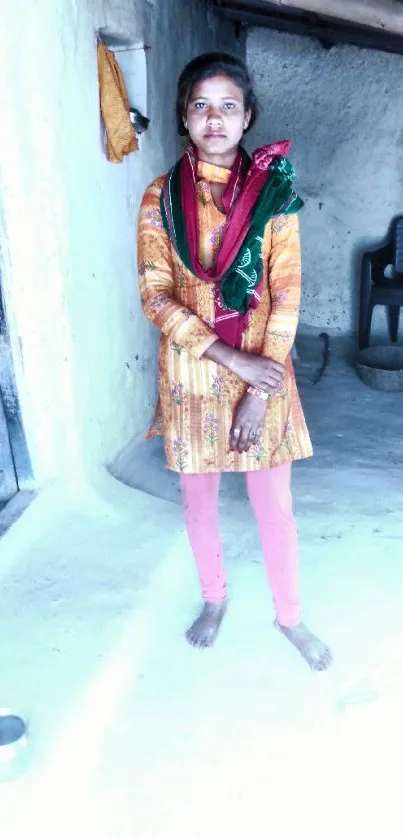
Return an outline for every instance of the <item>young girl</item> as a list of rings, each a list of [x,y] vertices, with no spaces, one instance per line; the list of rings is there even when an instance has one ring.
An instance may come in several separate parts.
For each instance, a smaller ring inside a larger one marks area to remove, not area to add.
[[[200,578],[204,608],[186,635],[192,646],[202,647],[213,645],[228,604],[217,513],[221,471],[246,472],[247,491],[260,529],[266,567],[276,613],[276,626],[316,671],[328,668],[332,653],[302,622],[298,583],[297,535],[290,490],[292,461],[311,456],[311,445],[296,387],[290,354],[296,333],[300,294],[300,251],[297,212],[303,204],[293,191],[294,170],[286,158],[291,143],[281,142],[256,150],[251,160],[239,143],[256,120],[257,102],[244,62],[230,55],[215,53],[200,56],[185,66],[178,83],[177,118],[178,134],[189,137],[185,152],[167,176],[159,177],[145,192],[140,213],[138,245],[140,288],[145,315],[161,332],[159,359],[159,402],[151,434],[163,433],[168,467],[180,473],[186,525]]]

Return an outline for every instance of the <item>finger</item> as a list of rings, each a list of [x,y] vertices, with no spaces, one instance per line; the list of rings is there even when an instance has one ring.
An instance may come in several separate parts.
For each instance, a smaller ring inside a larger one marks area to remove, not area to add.
[[[271,381],[278,383],[283,381],[284,379],[284,375],[283,371],[279,371],[271,369],[270,369],[267,374],[267,380],[271,379]]]
[[[250,426],[243,426],[241,430],[241,433],[238,442],[238,450],[241,454],[242,453],[246,450],[246,447],[248,443],[249,436]]]
[[[285,367],[280,363],[274,360],[270,360],[270,364],[273,370],[279,373],[283,376],[284,375]]]
[[[239,439],[241,434],[241,429],[236,427],[232,427],[230,433],[230,450],[233,451],[237,450],[238,442]]]
[[[269,372],[269,376],[271,374],[274,380],[278,381],[282,381],[284,380],[285,372],[285,368],[282,366],[273,362],[270,366]]]
[[[284,379],[277,379],[272,376],[269,373],[265,378],[265,379],[261,388],[265,390],[266,392],[275,391],[282,386]]]
[[[258,384],[258,388],[265,392],[269,393],[273,392],[280,386],[280,382],[274,380],[267,377],[261,380]]]

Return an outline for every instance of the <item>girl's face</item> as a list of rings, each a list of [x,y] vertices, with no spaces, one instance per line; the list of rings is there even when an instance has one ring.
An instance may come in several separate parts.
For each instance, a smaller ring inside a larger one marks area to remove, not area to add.
[[[224,75],[218,75],[195,84],[192,90],[188,105],[184,123],[192,140],[197,147],[200,159],[218,165],[229,168],[233,165],[243,133],[248,126],[251,115],[250,111],[245,111],[243,91],[228,77]]]

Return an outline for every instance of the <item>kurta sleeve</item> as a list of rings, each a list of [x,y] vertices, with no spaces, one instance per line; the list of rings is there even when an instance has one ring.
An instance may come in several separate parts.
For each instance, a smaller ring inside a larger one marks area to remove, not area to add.
[[[186,308],[175,298],[173,268],[170,241],[163,226],[160,209],[161,180],[153,183],[146,191],[142,201],[139,218],[138,235],[138,268],[140,291],[144,313],[152,323],[179,346],[199,359],[204,353],[218,338],[215,332],[190,310]]]
[[[272,231],[271,248],[269,258],[269,282],[272,305],[265,336],[262,355],[284,364],[291,351],[295,338],[298,323],[301,287],[301,260],[298,215],[293,214],[280,216],[272,222]]]

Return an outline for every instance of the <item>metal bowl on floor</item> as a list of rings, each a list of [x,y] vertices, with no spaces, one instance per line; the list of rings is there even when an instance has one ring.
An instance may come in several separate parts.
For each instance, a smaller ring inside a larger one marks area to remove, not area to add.
[[[29,754],[28,747],[27,728],[26,724],[22,718],[9,709],[0,708],[0,782],[7,782],[17,779],[27,771],[29,766]]]
[[[390,345],[371,347],[359,352],[356,363],[358,373],[363,382],[369,386],[376,389],[390,392],[403,390],[403,347]]]

